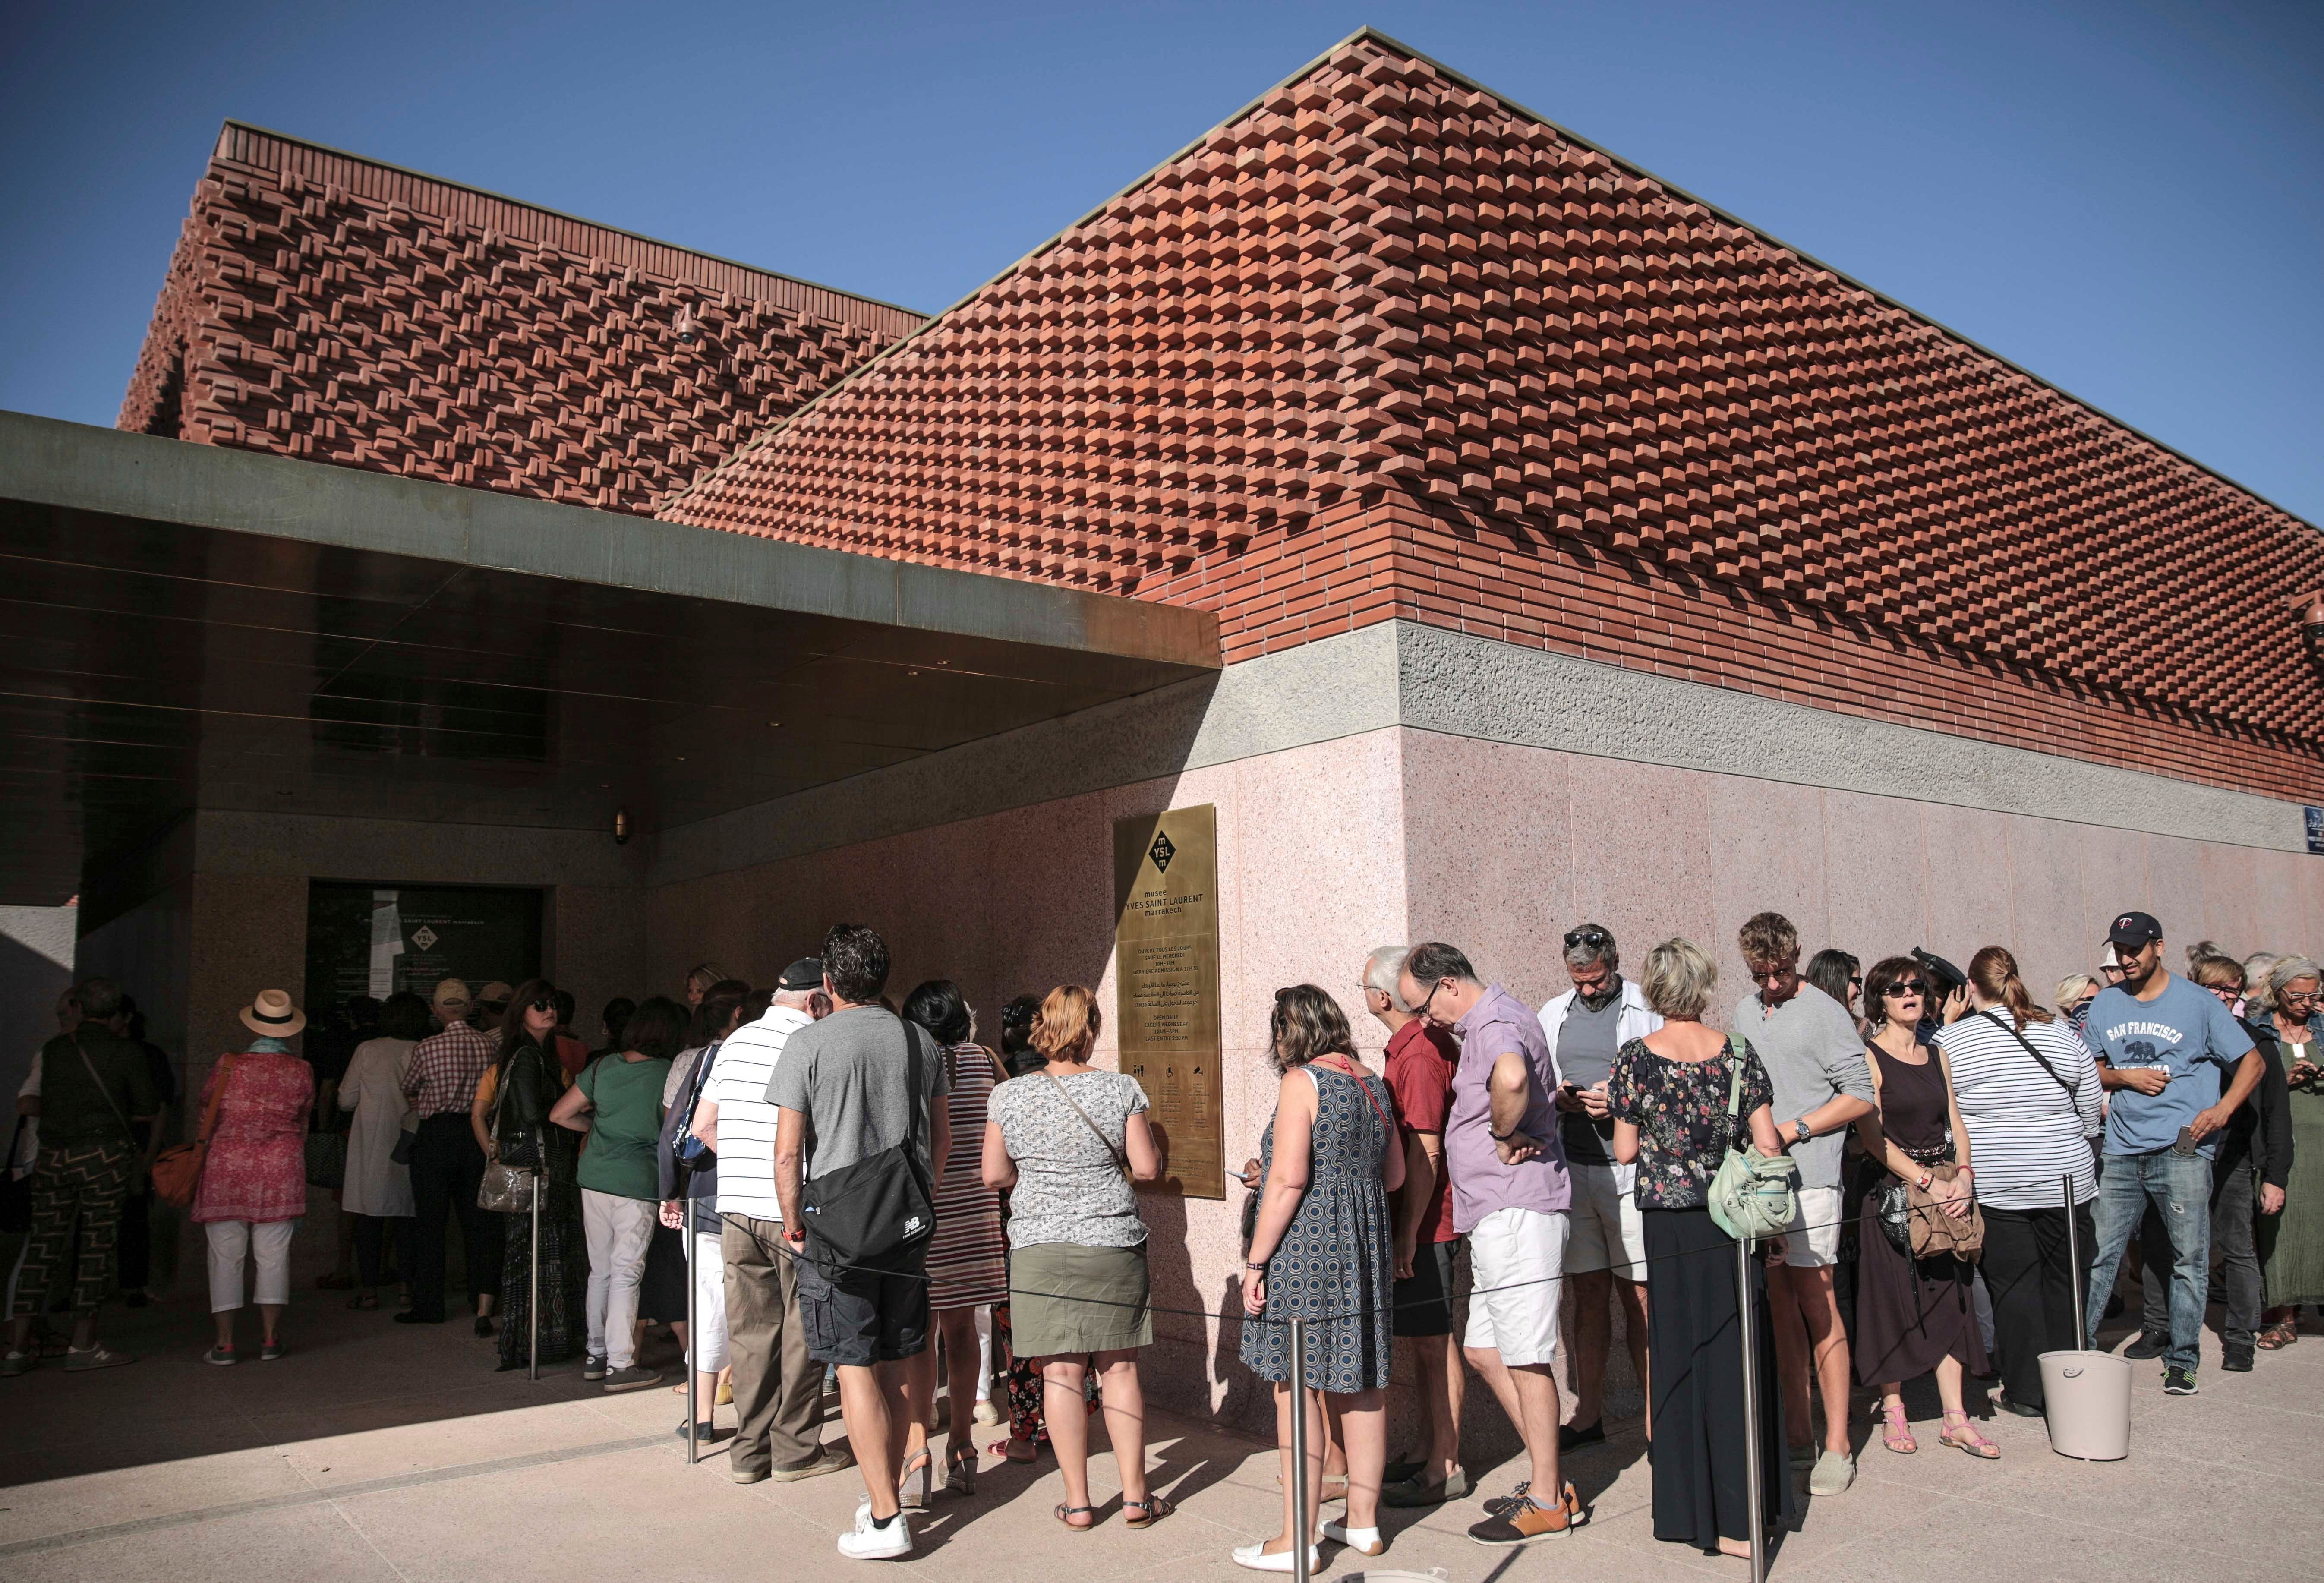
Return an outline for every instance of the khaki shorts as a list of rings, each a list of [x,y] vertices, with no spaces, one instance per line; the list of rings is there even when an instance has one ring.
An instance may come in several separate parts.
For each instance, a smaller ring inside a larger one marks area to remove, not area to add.
[[[1569,1165],[1572,1199],[1569,1214],[1571,1229],[1564,1259],[1564,1273],[1571,1275],[1606,1271],[1636,1283],[1646,1280],[1644,1224],[1636,1202],[1635,1189],[1624,1190],[1617,1185],[1624,1173],[1621,1167],[1585,1164]]]
[[[1768,1263],[1800,1268],[1831,1266],[1838,1262],[1842,1200],[1840,1188],[1802,1187],[1797,1193],[1799,1210],[1790,1228],[1769,1245]]]

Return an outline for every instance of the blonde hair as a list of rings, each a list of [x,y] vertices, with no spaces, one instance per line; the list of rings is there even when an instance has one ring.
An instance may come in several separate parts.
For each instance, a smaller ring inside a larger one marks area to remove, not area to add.
[[[2214,953],[2197,958],[2190,964],[2190,977],[2199,985],[2208,989],[2232,986],[2240,991],[2246,987],[2246,977],[2241,964],[2232,958]]]
[[[2082,992],[2086,988],[2095,992],[2103,988],[2093,975],[2084,973],[2073,973],[2060,980],[2055,989],[2056,999],[2061,1006],[2070,1006],[2080,998]]]
[[[1687,939],[1674,937],[1655,945],[1648,954],[1640,982],[1641,990],[1650,1008],[1666,1019],[1698,1019],[1706,1007],[1718,979],[1718,970],[1711,956]]]
[[[1084,1058],[1102,1028],[1102,1017],[1093,993],[1084,986],[1070,984],[1054,988],[1044,1000],[1030,1032],[1030,1043],[1045,1058],[1051,1060]]]

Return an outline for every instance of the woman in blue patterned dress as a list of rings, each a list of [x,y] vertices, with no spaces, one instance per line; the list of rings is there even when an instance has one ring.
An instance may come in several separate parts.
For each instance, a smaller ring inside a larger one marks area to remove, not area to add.
[[[1283,1450],[1284,1525],[1275,1540],[1237,1547],[1232,1559],[1250,1569],[1288,1573],[1294,1569],[1294,1543],[1314,1543],[1323,1473],[1325,1413],[1348,1459],[1348,1504],[1344,1521],[1323,1525],[1323,1535],[1371,1556],[1384,1552],[1376,1512],[1386,1459],[1384,1394],[1390,1370],[1390,1293],[1394,1271],[1388,1194],[1401,1187],[1406,1163],[1385,1082],[1359,1062],[1344,1013],[1323,989],[1304,984],[1277,991],[1270,1028],[1271,1061],[1282,1077],[1276,1112],[1262,1142],[1264,1185],[1245,1274],[1241,1358],[1259,1376],[1275,1381],[1278,1441]],[[1307,1512],[1295,1514],[1289,1447],[1294,1405],[1287,1320],[1308,1321],[1303,1383],[1316,1394],[1306,1402]]]

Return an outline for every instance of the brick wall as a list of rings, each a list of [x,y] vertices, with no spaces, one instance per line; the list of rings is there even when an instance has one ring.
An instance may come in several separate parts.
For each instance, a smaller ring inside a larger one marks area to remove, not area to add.
[[[1213,609],[1232,660],[1397,616],[1851,713],[2293,798],[2324,799],[2324,701],[2278,591],[2313,583],[2317,530],[1997,358],[1397,45],[1359,35],[665,504],[669,519]]]

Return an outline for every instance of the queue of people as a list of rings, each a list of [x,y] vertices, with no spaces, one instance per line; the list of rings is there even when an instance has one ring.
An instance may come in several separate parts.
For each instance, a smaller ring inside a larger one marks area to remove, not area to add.
[[[1508,1547],[1571,1534],[1591,1514],[1563,1459],[1602,1440],[1616,1316],[1646,1404],[1657,1538],[1732,1556],[1857,1479],[1851,1404],[1867,1392],[1886,1453],[1919,1453],[1906,1387],[1928,1376],[1941,1407],[1934,1444],[1996,1462],[1975,1381],[1998,1378],[1993,1410],[2043,1414],[2041,1354],[2095,1344],[2108,1293],[2136,1249],[2141,1330],[2124,1355],[2163,1359],[2165,1394],[2194,1394],[2213,1263],[2221,1268],[2223,1367],[2297,1343],[2301,1307],[2324,1299],[2324,970],[2299,954],[2235,960],[2205,941],[2171,973],[2159,922],[2135,910],[2112,919],[2096,971],[2059,983],[2056,1011],[2036,1004],[2008,948],[1986,945],[1960,971],[1931,953],[1803,954],[1796,928],[1774,912],[1748,919],[1734,944],[1749,984],[1723,1031],[1707,1023],[1720,976],[1711,955],[1683,938],[1655,944],[1635,980],[1605,927],[1582,923],[1562,937],[1565,989],[1534,1010],[1443,941],[1379,948],[1361,962],[1354,992],[1388,1037],[1375,1069],[1336,997],[1312,983],[1277,990],[1268,1027],[1277,1091],[1247,1184],[1240,1360],[1274,1388],[1285,1505],[1278,1532],[1233,1549],[1242,1568],[1286,1574],[1331,1544],[1383,1554],[1382,1511],[1482,1498],[1472,1540]],[[252,1036],[203,1083],[188,1206],[208,1242],[214,1365],[240,1362],[239,1310],[255,1301],[260,1361],[283,1356],[290,1240],[308,1206],[303,1145],[318,1104],[351,1117],[341,1193],[357,1310],[401,1284],[408,1325],[447,1320],[447,1222],[459,1216],[471,1315],[503,1369],[571,1359],[609,1392],[660,1384],[641,1352],[649,1320],[672,1326],[696,1407],[676,1432],[727,1448],[738,1485],[858,1469],[866,1492],[839,1550],[860,1560],[906,1556],[934,1494],[974,1497],[995,1365],[1010,1376],[1008,1460],[1058,1459],[1062,1527],[1094,1525],[1089,1418],[1103,1415],[1129,1528],[1164,1522],[1175,1505],[1148,1481],[1140,1354],[1155,1335],[1147,1229],[1136,1189],[1167,1165],[1138,1080],[1092,1063],[1103,1024],[1095,995],[1074,984],[1009,1003],[994,1051],[956,983],[930,979],[894,1003],[881,935],[843,924],[760,990],[706,962],[675,999],[614,1002],[597,1051],[571,1035],[572,1001],[545,980],[390,997],[326,1090],[293,1049],[307,1017],[285,992],[262,990],[241,1015]],[[34,1367],[32,1321],[69,1273],[75,1321],[66,1369],[134,1362],[94,1335],[123,1206],[160,1140],[162,1098],[109,982],[86,980],[34,1073],[41,1141],[2,1376]],[[1524,1452],[1509,1486],[1484,1496],[1462,1459],[1462,1414],[1472,1372],[1506,1415]],[[1776,1183],[1788,1215],[1739,1238],[1723,1183],[1738,1160]],[[1387,1391],[1401,1348],[1419,1388],[1414,1439],[1391,1457]],[[1570,1413],[1559,1386],[1562,1293],[1574,1284]],[[1748,1377],[1761,1404],[1757,1442],[1745,1434]],[[822,1440],[830,1394],[846,1434]],[[1740,1357],[1746,1302],[1758,1351]]]

